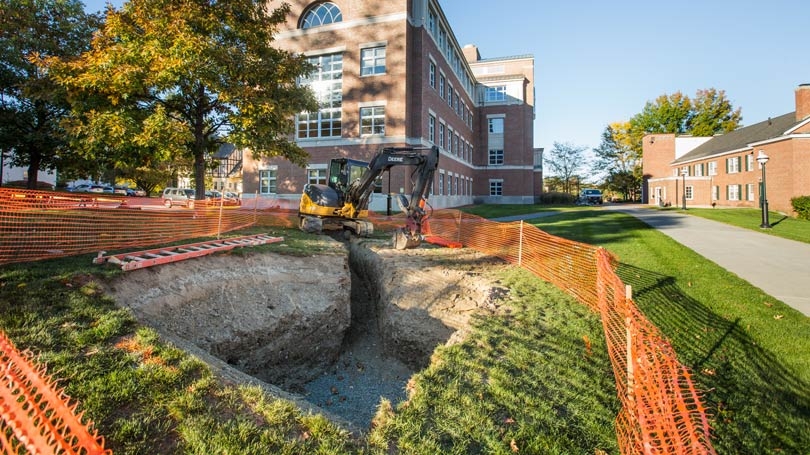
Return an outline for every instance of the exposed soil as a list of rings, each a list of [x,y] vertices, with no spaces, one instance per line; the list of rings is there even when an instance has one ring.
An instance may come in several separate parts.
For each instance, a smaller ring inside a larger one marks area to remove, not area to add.
[[[428,365],[435,346],[460,340],[466,334],[472,314],[498,311],[499,300],[506,291],[495,284],[487,270],[502,263],[470,250],[424,247],[399,252],[381,242],[353,240],[349,246],[327,239],[335,253],[308,257],[296,257],[270,253],[210,256],[131,272],[115,282],[109,291],[121,306],[131,308],[136,317],[176,343],[214,365],[217,371],[231,380],[240,380],[240,374],[226,371],[231,367],[289,392],[284,394],[271,385],[265,389],[318,410],[323,408],[327,415],[358,429],[367,428],[382,397],[396,403],[404,399],[405,385],[412,374]]]

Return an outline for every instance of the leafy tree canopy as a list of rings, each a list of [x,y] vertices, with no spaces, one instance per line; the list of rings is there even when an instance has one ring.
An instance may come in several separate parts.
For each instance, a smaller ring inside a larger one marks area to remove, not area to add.
[[[272,11],[267,11],[267,3],[250,0],[192,0],[180,2],[164,0],[129,0],[120,11],[108,9],[105,26],[94,37],[91,50],[75,61],[53,60],[48,62],[59,79],[70,91],[76,114],[68,126],[71,132],[82,139],[84,156],[88,158],[110,152],[119,166],[137,168],[170,156],[183,156],[193,161],[197,197],[204,195],[205,157],[225,141],[250,149],[257,156],[281,156],[301,165],[306,163],[307,154],[289,139],[294,128],[292,120],[296,112],[318,109],[309,90],[296,85],[296,79],[312,69],[303,57],[271,47],[277,26],[284,21],[290,7],[286,4]]]
[[[584,167],[586,163],[584,153],[586,148],[567,143],[554,142],[554,146],[544,157],[545,166],[551,171],[551,173],[561,179],[564,193],[571,193],[572,183],[578,171]]]
[[[101,18],[84,13],[83,3],[77,0],[0,0],[0,148],[3,152],[10,151],[13,165],[28,167],[28,188],[37,188],[37,171],[56,168],[64,159],[67,149],[61,122],[69,113],[69,106],[64,90],[56,84],[47,69],[36,65],[41,59],[50,58],[71,59],[88,49],[91,36]]]
[[[602,135],[602,140],[598,148],[593,149],[596,159],[594,166],[594,173],[605,173],[605,185],[607,189],[624,195],[625,199],[633,199],[640,190],[642,177],[641,162],[642,157],[640,151],[634,148],[634,141],[630,122],[618,122],[608,125]]]
[[[698,90],[693,100],[679,92],[669,95],[661,95],[653,102],[647,102],[642,111],[630,119],[630,133],[633,139],[634,147],[640,154],[641,148],[641,140],[645,134],[658,133],[690,134],[697,136],[711,136],[732,131],[738,127],[742,119],[740,108],[735,109],[727,98],[724,91],[711,88],[704,90]]]

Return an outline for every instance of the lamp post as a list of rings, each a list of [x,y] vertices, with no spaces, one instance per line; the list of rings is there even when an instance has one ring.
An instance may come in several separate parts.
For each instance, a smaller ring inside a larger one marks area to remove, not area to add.
[[[685,179],[688,174],[688,170],[687,169],[683,169],[682,168],[681,173],[683,179],[682,190],[682,210],[687,210],[686,203],[687,198],[686,191]]]
[[[766,193],[766,164],[770,158],[761,149],[758,153],[756,160],[761,166],[762,171],[761,184],[760,204],[762,209],[762,222],[759,228],[767,229],[771,228],[769,223],[768,204]]]

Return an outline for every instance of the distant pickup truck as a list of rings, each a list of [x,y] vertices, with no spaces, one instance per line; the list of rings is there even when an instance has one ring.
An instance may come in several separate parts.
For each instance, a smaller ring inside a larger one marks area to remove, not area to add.
[[[585,189],[581,191],[578,202],[581,204],[603,204],[603,196],[601,191],[597,189]]]

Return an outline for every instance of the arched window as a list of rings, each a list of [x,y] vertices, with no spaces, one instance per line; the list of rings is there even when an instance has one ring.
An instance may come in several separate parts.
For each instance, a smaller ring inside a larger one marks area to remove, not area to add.
[[[342,21],[342,14],[339,8],[334,4],[330,2],[321,2],[313,5],[304,13],[300,28],[305,29],[325,25]]]

